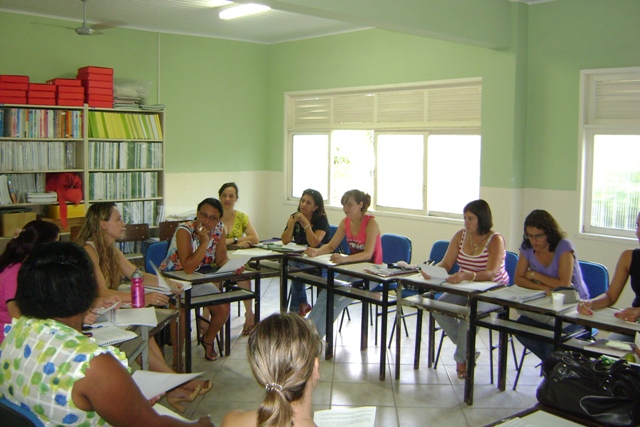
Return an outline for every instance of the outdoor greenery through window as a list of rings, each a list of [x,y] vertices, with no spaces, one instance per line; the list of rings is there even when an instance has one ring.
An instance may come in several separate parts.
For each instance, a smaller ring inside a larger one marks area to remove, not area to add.
[[[416,84],[393,87],[360,88],[349,91],[287,94],[286,112],[288,133],[286,149],[287,153],[288,200],[298,199],[305,188],[313,188],[321,192],[330,206],[341,207],[340,198],[345,191],[356,188],[372,195],[372,208],[377,211],[461,218],[463,206],[471,200],[479,198],[481,141],[480,134],[480,80],[472,80]]]
[[[588,233],[625,237],[634,237],[637,216],[640,209],[640,68],[628,69],[582,71],[582,83],[584,104],[582,108],[583,135],[585,151],[583,181],[583,230]]]

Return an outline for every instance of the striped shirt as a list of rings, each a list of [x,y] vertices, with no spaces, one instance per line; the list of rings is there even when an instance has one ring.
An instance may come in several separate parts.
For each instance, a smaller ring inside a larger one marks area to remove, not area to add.
[[[494,236],[502,236],[496,233],[492,234],[487,241],[482,251],[479,255],[469,255],[464,253],[463,249],[466,233],[466,229],[464,229],[462,235],[459,245],[459,250],[457,258],[457,262],[460,267],[461,271],[475,273],[487,270],[487,265],[489,257],[489,243]],[[505,252],[498,272],[492,281],[506,285],[509,285],[509,277],[505,267],[506,252]]]

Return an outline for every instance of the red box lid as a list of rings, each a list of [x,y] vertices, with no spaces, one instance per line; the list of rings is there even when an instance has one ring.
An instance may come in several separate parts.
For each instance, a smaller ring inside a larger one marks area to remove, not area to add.
[[[81,81],[77,79],[63,78],[55,78],[53,79],[47,80],[46,84],[52,84],[54,85],[67,87],[68,86],[81,86]]]
[[[82,73],[77,75],[77,79],[81,80],[94,81],[98,81],[109,82],[113,85],[113,76],[104,74],[92,74]]]
[[[22,97],[14,97],[4,96],[0,95],[0,103],[11,104],[26,104],[27,100],[26,96]]]
[[[56,88],[56,87],[57,86],[44,83],[29,83],[29,91],[48,92],[55,92]]]
[[[67,106],[80,106],[80,107],[84,105],[84,100],[68,99],[57,99],[56,101],[56,105]]]
[[[87,96],[94,95],[101,95],[113,97],[113,89],[109,88],[86,88],[85,93]]]
[[[35,105],[56,105],[56,101],[55,98],[48,98],[34,97],[30,97],[28,100],[28,104]]]
[[[60,94],[61,93],[65,93],[65,94],[69,93],[74,94],[84,94],[84,88],[81,86],[75,87],[77,86],[58,86],[56,92]]]
[[[27,94],[27,98],[29,99],[36,98],[51,99],[55,99],[56,95],[52,92],[33,92],[29,91]]]
[[[0,74],[0,82],[22,83],[29,83],[29,76],[17,75],[6,75]]]
[[[78,74],[100,74],[113,76],[114,72],[113,68],[104,67],[92,66],[86,66],[78,69]]]
[[[84,100],[84,94],[70,93],[58,93],[56,96],[57,99],[72,99],[76,100],[77,99],[85,101]]]
[[[109,102],[99,101],[94,100],[90,102],[88,100],[87,105],[88,103],[89,107],[103,108],[113,108],[113,102]]]
[[[27,91],[21,90],[16,90],[0,89],[0,96],[11,97],[26,97],[27,93]]]
[[[29,83],[20,83],[4,82],[0,82],[0,89],[3,90],[16,90],[27,91],[29,87]]]
[[[113,85],[114,86],[112,81],[109,82],[105,81],[99,81],[79,80],[85,88],[91,89],[96,88],[108,89],[107,88],[113,89]]]

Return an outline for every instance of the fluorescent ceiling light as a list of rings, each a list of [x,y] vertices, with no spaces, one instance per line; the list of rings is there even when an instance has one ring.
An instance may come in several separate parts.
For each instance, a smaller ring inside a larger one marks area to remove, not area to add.
[[[270,10],[270,7],[262,5],[250,3],[227,8],[219,13],[219,18],[225,20],[233,19],[262,12]]]
[[[209,0],[208,2],[208,6],[213,8],[222,6],[227,5],[232,3],[231,1],[227,0]]]

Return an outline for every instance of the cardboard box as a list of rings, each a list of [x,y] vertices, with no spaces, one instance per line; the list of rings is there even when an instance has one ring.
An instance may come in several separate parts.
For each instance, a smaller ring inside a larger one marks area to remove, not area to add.
[[[71,218],[84,217],[85,215],[85,205],[81,204],[77,205],[69,204],[67,206],[67,218]],[[58,219],[60,218],[60,205],[48,205],[48,217]]]
[[[69,86],[74,87],[78,87],[82,85],[81,81],[76,79],[60,78],[57,78],[53,79],[47,80],[47,84],[52,84],[58,86],[63,86],[67,87]]]
[[[101,74],[106,75],[113,76],[114,72],[113,68],[104,67],[92,66],[86,66],[78,69],[78,74]]]
[[[2,235],[4,237],[12,237],[16,229],[21,228],[29,222],[37,219],[35,212],[22,212],[2,213],[0,210],[0,219]]]

